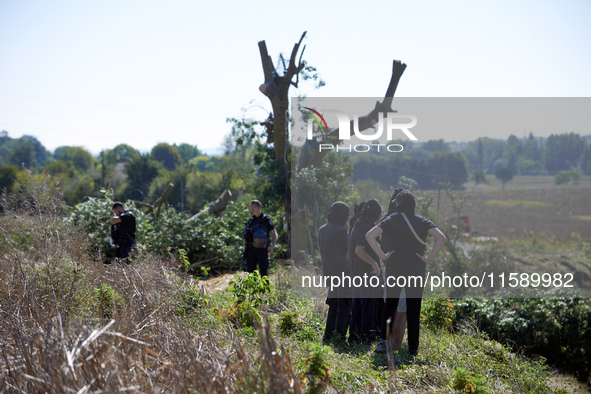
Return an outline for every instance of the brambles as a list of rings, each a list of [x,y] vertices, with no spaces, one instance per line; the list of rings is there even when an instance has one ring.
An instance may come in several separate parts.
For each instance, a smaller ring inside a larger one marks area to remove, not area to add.
[[[530,355],[540,355],[546,358],[550,364],[556,365],[576,373],[583,382],[591,376],[591,364],[587,354],[591,346],[591,302],[585,299],[563,298],[523,299],[506,298],[490,300],[486,299],[467,299],[454,301],[456,312],[455,326],[470,318],[477,324],[479,329],[498,341],[508,341],[521,350]]]

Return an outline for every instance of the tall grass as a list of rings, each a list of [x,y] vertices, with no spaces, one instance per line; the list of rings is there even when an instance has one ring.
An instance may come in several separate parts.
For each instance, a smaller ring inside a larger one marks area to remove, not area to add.
[[[64,205],[60,195],[49,187],[46,177],[30,176],[17,194],[3,196],[2,203],[4,213],[0,222],[0,386],[0,392],[107,392],[130,391],[153,392],[232,392],[260,388],[259,392],[299,392],[301,385],[291,366],[287,350],[275,344],[268,328],[259,330],[260,352],[247,353],[229,325],[189,330],[181,316],[198,312],[200,297],[205,297],[192,282],[165,269],[159,259],[139,252],[131,266],[105,265],[92,259],[87,252],[88,246],[82,232],[63,223]],[[181,297],[189,291],[193,298]]]

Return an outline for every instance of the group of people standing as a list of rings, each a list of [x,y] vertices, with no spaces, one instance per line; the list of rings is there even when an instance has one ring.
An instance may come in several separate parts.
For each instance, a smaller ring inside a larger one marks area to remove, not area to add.
[[[425,265],[432,262],[443,246],[447,239],[432,221],[415,213],[416,199],[412,193],[398,187],[392,195],[387,212],[383,214],[381,205],[375,198],[355,205],[353,217],[347,204],[339,201],[331,205],[327,223],[319,229],[317,239],[321,257],[324,276],[377,277],[369,287],[366,280],[363,286],[341,286],[330,290],[326,302],[329,306],[324,341],[330,340],[337,333],[344,339],[349,331],[349,342],[370,343],[380,339],[376,351],[385,351],[387,339],[396,347],[400,347],[404,330],[404,314],[407,320],[409,353],[417,355],[419,342],[420,312],[423,288],[412,281],[386,281],[390,277],[425,277]],[[430,252],[426,254],[426,241],[428,236],[432,236],[435,242]],[[406,294],[406,315],[402,306],[404,300],[400,293]],[[349,228],[345,227],[349,220]]]

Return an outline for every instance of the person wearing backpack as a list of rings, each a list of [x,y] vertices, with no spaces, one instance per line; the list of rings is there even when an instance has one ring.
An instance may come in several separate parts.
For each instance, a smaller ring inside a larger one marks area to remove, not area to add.
[[[120,202],[115,202],[112,207],[115,216],[110,219],[111,227],[111,232],[110,234],[113,244],[118,245],[119,248],[117,257],[121,258],[124,262],[129,263],[129,255],[132,249],[135,245],[136,220],[132,213],[126,209],[124,205]]]
[[[249,204],[249,210],[252,216],[246,224],[246,228],[244,233],[245,237],[245,246],[244,255],[246,262],[246,270],[250,273],[254,272],[258,263],[260,276],[268,276],[269,258],[268,256],[273,253],[274,248],[278,238],[278,236],[271,219],[261,211],[261,202],[257,200],[252,200]]]

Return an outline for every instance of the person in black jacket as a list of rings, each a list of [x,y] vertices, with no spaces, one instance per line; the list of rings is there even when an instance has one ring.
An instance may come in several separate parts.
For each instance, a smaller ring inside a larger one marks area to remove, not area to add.
[[[353,227],[350,238],[351,247],[352,277],[359,278],[376,277],[377,287],[364,284],[360,286],[353,285],[352,294],[353,292],[352,313],[349,340],[352,343],[356,342],[369,343],[376,339],[378,332],[377,328],[379,301],[383,296],[383,289],[381,285],[381,268],[378,258],[367,242],[365,236],[370,229],[375,226],[382,214],[380,203],[375,199],[371,199],[364,204],[361,215]]]
[[[409,352],[413,355],[417,355],[419,344],[420,312],[423,289],[421,281],[417,282],[409,279],[419,277],[425,280],[426,264],[432,262],[445,243],[446,238],[433,222],[426,218],[415,214],[416,198],[410,191],[401,191],[395,199],[397,213],[391,215],[367,232],[365,236],[369,245],[377,257],[385,263],[386,271],[386,278],[405,278],[404,282],[388,283],[387,289],[387,297],[382,319],[381,344],[388,338],[387,327],[394,319],[394,314],[397,308],[401,291],[403,287],[406,293],[408,340]],[[386,239],[390,250],[386,253],[381,249],[377,241],[380,236]],[[431,250],[427,255],[426,242],[428,236],[434,237],[435,242]],[[399,287],[397,283],[404,283],[404,286]]]
[[[321,256],[323,276],[335,276],[340,278],[344,275],[350,275],[351,268],[347,256],[347,229],[345,225],[349,217],[350,209],[346,203],[339,201],[333,203],[328,214],[328,223],[320,227],[317,237],[319,250]],[[333,336],[335,332],[341,335],[342,340],[346,337],[347,331],[349,325],[351,308],[351,300],[348,288],[342,286],[332,289],[329,288],[326,303],[329,307],[323,341],[329,341]]]
[[[249,204],[249,211],[252,216],[247,223],[244,233],[245,241],[245,247],[243,255],[246,261],[246,268],[247,272],[252,273],[256,268],[258,262],[260,277],[268,276],[269,259],[269,255],[272,255],[275,246],[278,239],[278,235],[270,217],[264,214],[261,209],[261,202],[257,200],[252,200]]]
[[[135,245],[136,220],[132,213],[126,209],[124,205],[120,202],[114,202],[112,209],[115,215],[115,216],[110,219],[111,227],[111,237],[114,244],[118,245],[118,257],[121,258],[124,262],[129,263],[129,255],[132,249]]]

